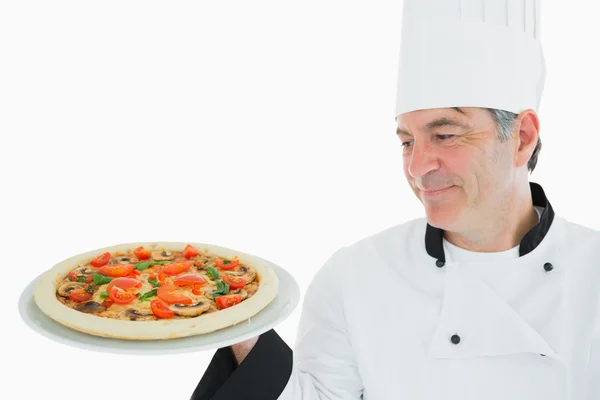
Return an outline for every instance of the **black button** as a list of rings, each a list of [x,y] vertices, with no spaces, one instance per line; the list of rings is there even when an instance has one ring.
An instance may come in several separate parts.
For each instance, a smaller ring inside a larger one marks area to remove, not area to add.
[[[544,264],[544,267],[545,271],[550,272],[552,269],[553,271],[553,265],[550,263],[548,262]]]
[[[453,334],[451,338],[451,342],[454,344],[456,344],[460,343],[461,338],[457,334]]]
[[[540,357],[541,356],[545,357],[547,355],[543,354],[540,353]]]
[[[437,260],[436,262],[436,266],[439,268],[443,267],[445,264],[445,262],[441,260]]]

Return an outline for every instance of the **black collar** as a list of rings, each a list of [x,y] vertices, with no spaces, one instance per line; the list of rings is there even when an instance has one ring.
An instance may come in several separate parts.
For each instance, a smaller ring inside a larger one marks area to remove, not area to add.
[[[533,250],[540,244],[550,228],[555,214],[546,196],[542,187],[538,183],[530,182],[533,206],[537,206],[544,207],[540,220],[521,240],[519,250],[519,255],[522,256],[527,254]],[[441,262],[445,262],[445,254],[443,248],[443,230],[427,224],[425,239],[425,245],[427,253]]]

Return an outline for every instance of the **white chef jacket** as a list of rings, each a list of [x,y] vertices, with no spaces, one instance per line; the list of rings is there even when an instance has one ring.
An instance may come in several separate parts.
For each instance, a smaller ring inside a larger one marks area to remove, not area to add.
[[[314,277],[305,296],[293,357],[291,376],[279,398],[283,400],[346,399],[384,400],[391,399],[424,400],[583,400],[600,399],[600,232],[565,220],[555,215],[541,187],[531,182],[533,202],[541,210],[539,222],[523,239],[517,249],[491,254],[466,252],[444,241],[442,231],[429,225],[424,218],[398,225],[336,251]]]

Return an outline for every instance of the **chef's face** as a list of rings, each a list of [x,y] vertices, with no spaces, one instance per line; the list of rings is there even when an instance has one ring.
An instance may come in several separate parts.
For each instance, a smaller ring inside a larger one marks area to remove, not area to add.
[[[449,107],[410,112],[398,116],[398,134],[402,142],[404,169],[405,175],[413,191],[424,206],[429,224],[439,228],[456,232],[477,226],[497,209],[509,190],[514,179],[515,144],[513,139],[501,143],[498,137],[495,123],[489,111],[479,108],[461,108],[462,113]]]

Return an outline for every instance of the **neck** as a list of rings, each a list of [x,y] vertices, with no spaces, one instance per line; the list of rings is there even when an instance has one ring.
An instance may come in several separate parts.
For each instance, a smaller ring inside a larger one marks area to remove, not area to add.
[[[476,228],[458,232],[445,231],[444,236],[450,243],[467,250],[479,252],[498,252],[507,250],[519,245],[523,237],[530,230],[538,223],[538,216],[532,202],[531,194],[528,184],[526,190],[521,190],[519,194],[511,199],[503,199],[501,209],[491,213],[496,218],[485,218],[477,217],[481,221],[485,221],[484,225]],[[475,226],[472,224],[467,224],[471,227]]]

